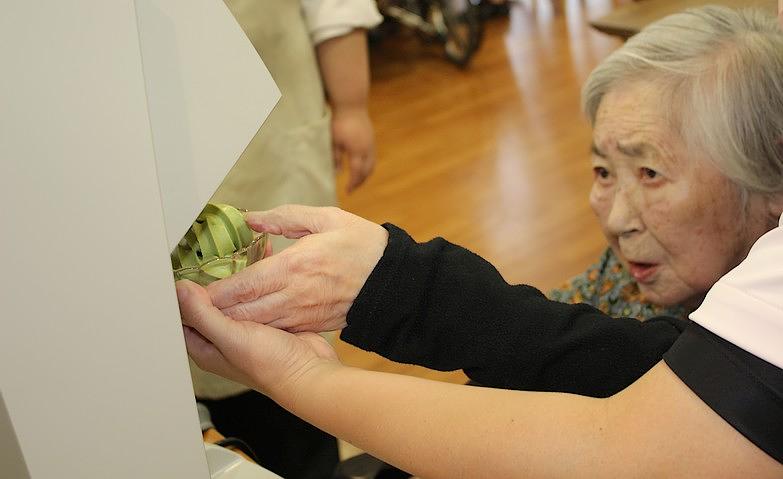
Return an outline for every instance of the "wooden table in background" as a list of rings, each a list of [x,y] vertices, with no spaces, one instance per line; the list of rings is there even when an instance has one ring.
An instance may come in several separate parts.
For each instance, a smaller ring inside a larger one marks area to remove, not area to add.
[[[637,33],[647,25],[668,15],[682,11],[688,8],[693,8],[708,5],[721,5],[731,8],[756,7],[777,15],[777,0],[642,0],[619,7],[610,13],[590,22],[591,26],[602,32],[627,39]]]

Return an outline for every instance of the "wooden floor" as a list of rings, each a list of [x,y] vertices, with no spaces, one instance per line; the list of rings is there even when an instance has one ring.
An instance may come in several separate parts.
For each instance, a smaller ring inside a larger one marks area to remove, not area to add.
[[[390,221],[406,229],[419,242],[439,235],[468,248],[492,262],[509,282],[531,284],[546,290],[580,271],[596,258],[605,243],[586,201],[592,177],[588,153],[591,133],[579,109],[580,86],[594,66],[619,45],[621,41],[590,29],[586,20],[605,14],[623,1],[598,0],[568,1],[531,0],[513,5],[509,17],[497,17],[487,21],[483,46],[468,69],[461,71],[446,62],[435,45],[427,45],[403,31],[387,37],[371,48],[372,75],[371,114],[376,130],[379,163],[372,178],[355,194],[341,196],[341,207],[376,222]],[[340,342],[337,349],[346,364],[454,382],[465,382],[461,372],[441,373],[393,363]]]

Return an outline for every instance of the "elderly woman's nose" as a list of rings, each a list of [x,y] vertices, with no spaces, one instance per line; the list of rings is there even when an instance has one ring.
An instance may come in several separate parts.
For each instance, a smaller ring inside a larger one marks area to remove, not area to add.
[[[632,197],[627,190],[620,189],[615,193],[606,222],[606,227],[613,235],[622,236],[641,230],[641,222],[639,216],[639,212]]]

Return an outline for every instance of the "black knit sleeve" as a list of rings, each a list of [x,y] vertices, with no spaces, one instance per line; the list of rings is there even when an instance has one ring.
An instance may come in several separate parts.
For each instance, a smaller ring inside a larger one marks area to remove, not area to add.
[[[612,319],[589,305],[572,305],[550,301],[538,289],[523,285],[509,285],[492,265],[473,253],[439,238],[420,244],[394,225],[386,224],[390,240],[384,254],[350,309],[342,336],[345,341],[398,362],[411,363],[439,370],[463,369],[470,378],[485,386],[514,389],[569,392],[598,397],[611,395],[632,383],[659,361],[687,324],[672,318],[656,318],[643,322],[632,319]]]

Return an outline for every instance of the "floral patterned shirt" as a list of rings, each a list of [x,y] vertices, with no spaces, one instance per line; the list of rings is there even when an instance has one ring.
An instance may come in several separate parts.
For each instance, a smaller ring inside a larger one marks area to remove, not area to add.
[[[668,316],[677,318],[686,319],[689,311],[682,307],[665,307],[655,305],[644,300],[637,284],[616,256],[611,248],[607,248],[601,256],[598,262],[592,265],[583,273],[571,279],[564,285],[549,292],[549,298],[558,301],[568,303],[587,303],[613,317],[633,317],[642,321],[657,316]]]

